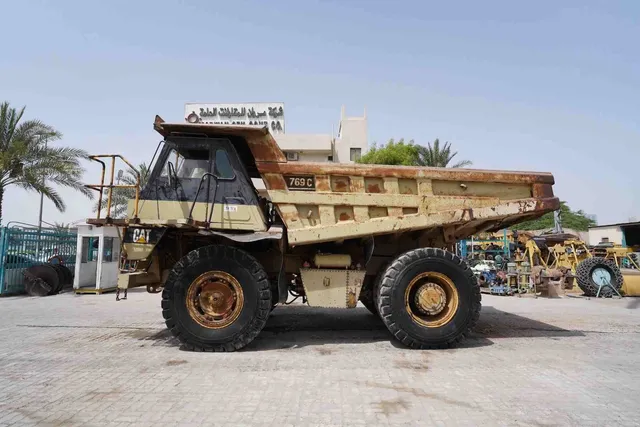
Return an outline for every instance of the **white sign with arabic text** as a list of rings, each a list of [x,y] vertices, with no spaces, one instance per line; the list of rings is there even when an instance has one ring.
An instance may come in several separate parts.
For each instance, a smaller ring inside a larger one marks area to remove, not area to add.
[[[231,125],[242,125],[257,126],[262,127],[267,126],[273,134],[285,133],[284,103],[237,103],[229,104],[207,103],[189,103],[185,104],[185,120],[190,123],[226,124]]]

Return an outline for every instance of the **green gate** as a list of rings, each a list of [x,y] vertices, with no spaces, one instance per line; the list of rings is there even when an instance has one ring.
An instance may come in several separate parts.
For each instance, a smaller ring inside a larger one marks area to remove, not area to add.
[[[61,263],[68,267],[73,274],[76,259],[77,233],[50,228],[24,227],[1,227],[0,232],[0,295],[17,294],[24,293],[23,274],[25,269],[33,265],[47,263]]]

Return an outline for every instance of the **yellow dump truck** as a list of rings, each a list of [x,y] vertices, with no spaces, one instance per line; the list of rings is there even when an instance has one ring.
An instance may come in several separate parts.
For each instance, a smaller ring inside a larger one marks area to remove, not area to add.
[[[475,278],[465,261],[449,251],[457,240],[482,231],[497,230],[557,209],[560,203],[553,193],[553,175],[540,173],[288,161],[267,128],[186,123],[166,123],[157,116],[153,127],[164,137],[146,185],[135,187],[136,196],[130,202],[127,219],[110,218],[111,193],[120,186],[114,183],[115,155],[92,156],[103,165],[102,182],[88,186],[108,196],[106,214],[87,221],[95,226],[115,226],[123,229],[122,267],[118,282],[119,290],[139,286],[162,290],[162,312],[167,326],[187,349],[202,351],[233,351],[248,345],[262,330],[272,309],[292,295],[313,307],[355,308],[358,300],[379,317],[398,340],[412,348],[444,348],[457,344],[478,321],[482,298]],[[262,179],[267,190],[258,193],[251,179]],[[110,179],[108,169],[104,158],[111,158]]]

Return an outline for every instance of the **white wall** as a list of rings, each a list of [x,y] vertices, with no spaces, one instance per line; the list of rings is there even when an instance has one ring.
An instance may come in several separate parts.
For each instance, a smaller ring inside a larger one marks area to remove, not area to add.
[[[621,228],[616,226],[612,226],[610,227],[605,227],[593,228],[589,229],[588,233],[589,237],[589,245],[596,245],[601,242],[603,238],[608,237],[609,242],[617,244],[622,244],[623,234]]]
[[[89,287],[94,288],[96,284],[97,261],[92,261],[81,264],[79,260],[76,265],[76,275],[74,281],[74,288],[77,289],[83,287]]]
[[[116,235],[113,238],[112,262],[102,261],[99,266],[99,271],[96,273],[99,275],[100,279],[98,284],[100,289],[107,289],[116,287],[119,271],[120,245],[120,241]],[[100,245],[101,243],[101,249],[99,252],[101,261],[103,260],[104,248],[104,238],[101,238]]]
[[[331,156],[331,150],[326,152],[299,152],[299,161],[308,162],[328,162],[328,157]]]
[[[335,141],[335,152],[334,161],[341,163],[351,163],[350,156],[350,148],[360,148],[363,156],[368,148],[368,138],[366,113],[361,117],[346,117],[344,106],[342,108],[338,136]]]
[[[320,151],[324,152],[326,151],[331,152],[331,144],[332,136],[329,134],[281,134],[279,135],[274,135],[274,138],[279,147],[284,151]]]

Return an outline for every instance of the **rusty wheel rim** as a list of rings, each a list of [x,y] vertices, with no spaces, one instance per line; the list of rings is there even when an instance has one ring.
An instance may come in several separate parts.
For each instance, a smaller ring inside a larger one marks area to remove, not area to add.
[[[222,271],[211,271],[201,275],[192,282],[188,289],[186,298],[187,308],[190,315],[198,324],[206,328],[215,329],[225,328],[234,322],[239,316],[244,304],[244,295],[241,286],[234,276]]]
[[[422,326],[433,328],[440,327],[450,322],[457,311],[459,304],[459,295],[456,287],[452,280],[447,276],[441,273],[435,272],[425,272],[416,276],[409,284],[406,289],[404,302],[406,310],[413,320]]]

